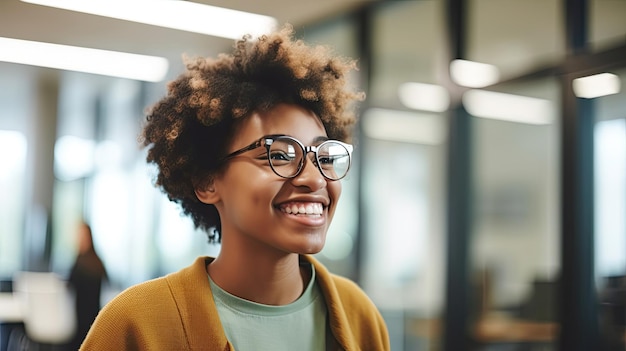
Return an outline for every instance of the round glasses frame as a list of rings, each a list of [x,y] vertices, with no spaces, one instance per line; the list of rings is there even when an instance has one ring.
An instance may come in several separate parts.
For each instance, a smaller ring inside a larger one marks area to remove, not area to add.
[[[316,166],[322,175],[329,180],[340,180],[346,176],[351,166],[353,146],[350,144],[335,140],[326,140],[318,145],[305,146],[302,142],[290,136],[276,134],[278,135],[268,135],[264,136],[252,143],[225,156],[222,160],[222,163],[245,152],[253,150],[261,147],[265,147],[267,152],[267,159],[270,166],[274,173],[280,177],[289,179],[297,177],[303,171],[306,155],[311,152],[314,153]],[[276,169],[270,158],[270,151],[272,144],[281,140],[287,140],[299,146],[302,151],[302,158],[299,160],[297,169],[292,175],[286,176],[279,173]],[[338,177],[334,177],[325,173],[320,163],[320,157],[318,151],[329,144],[336,144],[341,146],[346,149],[348,158],[348,165],[344,173]]]

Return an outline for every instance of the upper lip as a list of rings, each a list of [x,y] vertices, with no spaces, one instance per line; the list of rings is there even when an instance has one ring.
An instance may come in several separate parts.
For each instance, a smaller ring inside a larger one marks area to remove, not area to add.
[[[286,200],[275,203],[275,206],[279,206],[282,204],[284,204],[292,202],[303,202],[320,203],[322,204],[324,208],[328,207],[330,203],[330,201],[327,197],[319,195],[307,195],[305,196],[297,196],[290,198]]]

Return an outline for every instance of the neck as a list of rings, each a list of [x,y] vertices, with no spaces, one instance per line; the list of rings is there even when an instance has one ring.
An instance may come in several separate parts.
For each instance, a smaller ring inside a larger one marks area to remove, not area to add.
[[[223,244],[219,256],[207,266],[207,271],[215,283],[229,293],[247,300],[268,305],[286,305],[296,300],[302,294],[310,279],[310,272],[300,268],[298,255],[293,253],[272,255],[238,252],[230,252],[228,247]]]

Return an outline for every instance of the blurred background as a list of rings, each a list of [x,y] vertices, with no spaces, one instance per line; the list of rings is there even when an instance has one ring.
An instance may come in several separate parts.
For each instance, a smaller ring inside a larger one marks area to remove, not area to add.
[[[350,80],[367,93],[356,133],[355,166],[344,183],[344,192],[324,249],[318,256],[333,272],[353,278],[378,305],[388,324],[393,350],[624,350],[626,306],[626,0],[417,0],[395,1],[333,0],[300,1],[278,0],[193,0],[198,3],[264,15],[259,23],[267,27],[291,23],[299,37],[310,43],[329,45],[342,55],[358,59],[360,69]],[[64,9],[32,1],[4,0],[0,2],[0,311],[0,347],[7,348],[10,329],[23,322],[25,313],[14,302],[18,272],[48,272],[66,280],[77,253],[76,224],[84,218],[92,225],[94,243],[110,278],[103,291],[102,304],[127,286],[184,268],[198,255],[215,255],[219,250],[152,185],[153,174],[137,141],[146,108],[165,94],[165,83],[183,71],[181,54],[213,56],[228,50],[254,20],[210,20],[194,10],[170,15],[185,20],[175,28],[94,14],[88,11]],[[72,52],[51,53],[31,46],[34,41],[141,55],[144,60],[130,73],[113,72],[128,56],[105,57],[102,51],[82,61]],[[208,31],[213,22],[220,29],[234,26],[235,34]],[[157,11],[143,2],[139,15]],[[156,73],[134,74],[154,65]],[[127,0],[122,15],[133,8]]]

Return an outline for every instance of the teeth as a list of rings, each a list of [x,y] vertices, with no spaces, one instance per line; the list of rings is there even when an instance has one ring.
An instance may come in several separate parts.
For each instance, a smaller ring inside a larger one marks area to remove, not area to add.
[[[320,203],[292,203],[281,206],[281,211],[290,214],[316,215],[321,215],[323,212],[323,205]]]

